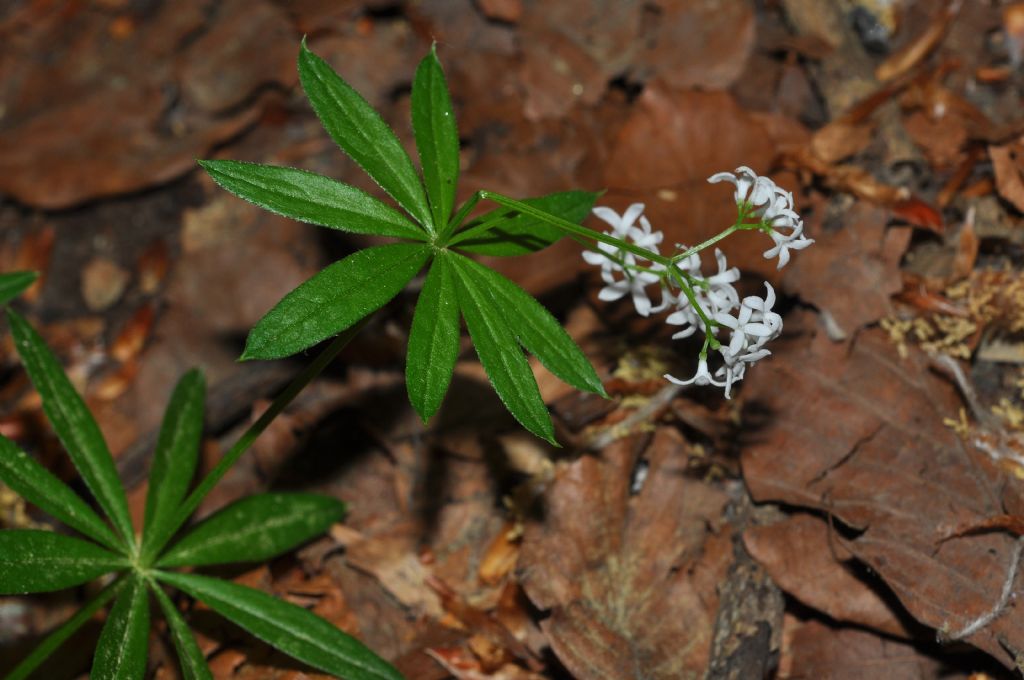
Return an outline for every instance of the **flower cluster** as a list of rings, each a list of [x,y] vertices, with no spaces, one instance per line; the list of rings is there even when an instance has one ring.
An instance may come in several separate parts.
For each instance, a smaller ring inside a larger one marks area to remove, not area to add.
[[[766,281],[764,297],[750,296],[741,299],[734,285],[740,278],[739,269],[729,266],[721,250],[715,249],[716,272],[707,277],[702,273],[700,251],[705,245],[690,249],[677,244],[680,254],[672,258],[663,258],[658,250],[664,234],[653,230],[643,213],[644,204],[634,203],[621,215],[606,207],[598,207],[592,212],[611,228],[603,234],[622,241],[623,246],[599,242],[596,250],[583,252],[584,261],[600,267],[604,285],[598,297],[606,301],[617,300],[629,294],[638,313],[644,316],[673,307],[665,322],[681,328],[671,336],[675,339],[688,337],[700,331],[705,337],[696,374],[685,381],[667,374],[665,378],[679,385],[712,385],[723,387],[728,399],[734,383],[743,379],[747,366],[771,354],[765,345],[782,332],[782,318],[773,308],[777,298],[773,289]],[[778,258],[779,269],[789,262],[790,250],[801,250],[814,242],[804,235],[802,220],[793,208],[793,196],[765,177],[758,177],[750,168],[740,167],[733,173],[719,173],[709,178],[712,183],[727,181],[735,185],[735,197],[738,213],[737,222],[723,234],[741,230],[760,230],[771,237],[775,245],[763,254],[766,259]],[[708,347],[717,348],[723,363],[713,372],[708,365]],[[661,302],[654,306],[648,295],[648,289],[656,285],[660,288]],[[723,328],[729,331],[728,342],[718,337]],[[648,252],[648,257],[638,254],[637,248]]]
[[[637,312],[642,316],[663,311],[672,301],[663,295],[662,303],[657,306],[653,306],[646,292],[647,287],[662,280],[661,272],[665,270],[665,266],[642,259],[638,261],[638,256],[609,244],[598,242],[598,251],[584,251],[583,258],[588,264],[600,266],[602,279],[606,284],[599,293],[599,299],[611,302],[630,294]],[[658,247],[663,239],[662,232],[653,230],[649,221],[643,214],[644,204],[634,203],[621,216],[612,209],[601,206],[593,208],[593,213],[612,228],[605,234],[630,243],[655,255],[660,255]],[[621,279],[616,278],[616,274],[623,274]]]
[[[739,209],[741,221],[750,216],[759,219],[758,227],[772,238],[775,246],[764,253],[766,259],[779,258],[778,265],[779,270],[788,263],[790,256],[789,250],[800,250],[812,244],[813,240],[806,238],[803,233],[803,222],[793,208],[793,193],[785,191],[768,178],[758,176],[749,167],[741,166],[734,173],[724,172],[713,175],[707,180],[711,183],[726,181],[735,185],[734,198]]]

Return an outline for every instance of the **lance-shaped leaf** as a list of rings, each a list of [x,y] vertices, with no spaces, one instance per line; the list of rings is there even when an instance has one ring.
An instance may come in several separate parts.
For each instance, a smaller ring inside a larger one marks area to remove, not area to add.
[[[557,446],[550,416],[540,394],[535,378],[514,334],[506,321],[507,310],[498,308],[487,289],[490,284],[466,264],[468,260],[462,257],[452,257],[452,264],[456,274],[459,303],[473,343],[482,364],[498,396],[516,419],[529,431]]]
[[[42,398],[43,408],[49,420],[87,486],[124,540],[130,542],[133,536],[126,498],[106,443],[96,423],[81,397],[74,389],[57,360],[41,338],[21,316],[8,309],[7,315],[16,346],[31,380]]]
[[[96,513],[70,488],[12,442],[0,435],[0,480],[25,500],[62,522],[114,550],[124,549],[110,529]]]
[[[456,234],[448,245],[465,251],[483,255],[502,256],[518,256],[541,250],[565,235],[560,229],[531,216],[515,213],[510,216],[502,217],[511,211],[506,208],[499,208],[474,220],[463,234]],[[599,194],[581,191],[566,191],[521,201],[572,222],[579,223],[589,214]],[[480,229],[473,229],[474,225]]]
[[[101,591],[66,621],[52,632],[3,679],[6,680],[25,680],[52,654],[69,638],[79,629],[83,626],[123,588],[128,581],[127,577],[121,577],[109,585]]]
[[[562,380],[580,390],[607,396],[601,382],[586,356],[554,317],[534,298],[513,282],[493,270],[456,254],[461,267],[472,272],[475,279],[486,283],[485,288],[491,297],[496,308],[503,310],[510,326],[523,347],[539,359],[545,367]]]
[[[198,162],[222,188],[271,212],[308,223],[354,233],[420,240],[425,239],[425,232],[407,219],[397,210],[356,188],[315,173],[292,168],[228,160],[209,160]]]
[[[103,574],[127,566],[127,560],[87,541],[49,531],[35,530],[0,530],[0,594],[18,594],[55,591],[89,581]]]
[[[436,44],[420,63],[416,72],[412,88],[412,123],[421,166],[435,225],[439,231],[445,231],[453,207],[459,172],[459,140],[453,108],[443,70],[436,56]]]
[[[0,305],[4,305],[28,288],[38,277],[37,272],[27,271],[20,271],[0,274]]]
[[[132,578],[117,598],[105,623],[98,641],[89,680],[131,680],[144,677],[146,669],[150,616],[147,586],[140,578]]]
[[[322,59],[307,49],[304,40],[299,57],[299,74],[303,89],[326,130],[338,146],[358,164],[411,215],[430,231],[434,231],[430,209],[422,185],[409,157],[393,131],[363,97],[350,86]]]
[[[251,331],[242,359],[276,359],[296,353],[340,332],[390,301],[422,267],[431,253],[430,246],[401,243],[363,249],[325,268],[285,296]]]
[[[438,409],[449,386],[458,353],[460,332],[458,302],[451,262],[447,253],[441,253],[435,259],[427,276],[417,302],[409,335],[406,368],[406,382],[411,403],[424,421],[430,418]]]
[[[401,680],[402,676],[389,664],[378,657],[360,642],[345,634],[323,619],[300,607],[280,600],[257,590],[217,579],[193,574],[155,572],[158,579],[187,593],[259,638],[288,655],[315,668],[348,680]]]
[[[333,523],[341,519],[345,511],[344,503],[328,496],[302,493],[272,493],[247,497],[228,506],[206,519],[171,548],[158,562],[158,567],[194,566],[266,560],[302,544],[322,533]]]
[[[205,658],[185,620],[163,590],[159,587],[153,587],[153,591],[167,621],[179,660],[184,680],[214,680]]]
[[[143,551],[144,560],[148,563],[152,549],[152,537],[163,535],[185,495],[193,477],[198,459],[203,420],[205,397],[205,382],[202,374],[197,370],[191,370],[180,379],[172,395],[163,420],[151,466],[144,518]]]

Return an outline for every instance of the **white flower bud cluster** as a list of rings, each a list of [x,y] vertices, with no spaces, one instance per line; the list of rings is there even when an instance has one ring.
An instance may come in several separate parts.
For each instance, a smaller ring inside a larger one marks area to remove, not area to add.
[[[644,316],[673,307],[665,322],[682,328],[671,337],[675,339],[688,337],[698,332],[715,336],[723,364],[712,373],[708,366],[706,350],[701,353],[696,374],[685,381],[666,374],[665,379],[680,385],[714,385],[724,388],[726,398],[730,398],[732,385],[743,378],[747,366],[771,354],[765,345],[782,333],[782,317],[772,309],[777,299],[774,290],[766,281],[766,297],[750,296],[741,299],[734,286],[741,276],[738,268],[728,266],[725,255],[716,248],[717,273],[707,276],[702,274],[700,255],[695,252],[673,263],[679,275],[685,279],[692,291],[690,295],[681,290],[663,265],[609,244],[599,242],[596,250],[582,253],[586,262],[600,267],[604,286],[598,296],[603,301],[615,301],[629,294],[638,313]],[[740,222],[769,234],[776,246],[763,253],[766,259],[778,258],[780,269],[790,260],[790,250],[801,250],[814,242],[803,234],[803,223],[793,208],[792,194],[783,190],[768,178],[758,176],[745,166],[732,173],[719,173],[708,179],[712,183],[727,181],[736,185],[735,197]],[[621,215],[606,207],[595,207],[593,213],[612,228],[606,234],[658,255],[663,233],[653,230],[643,213],[644,204],[634,203]],[[661,302],[653,305],[646,290],[656,283],[661,289]],[[727,343],[717,337],[723,328],[731,334]],[[712,321],[710,330],[703,319]],[[682,253],[688,248],[677,244]]]

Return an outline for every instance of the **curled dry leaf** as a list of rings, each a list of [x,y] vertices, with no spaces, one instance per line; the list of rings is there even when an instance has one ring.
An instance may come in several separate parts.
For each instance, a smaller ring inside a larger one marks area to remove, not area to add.
[[[823,510],[857,534],[846,543],[848,549],[882,578],[911,615],[926,625],[950,635],[988,612],[998,602],[1015,548],[1013,537],[993,532],[942,541],[954,529],[990,518],[1015,502],[1020,490],[983,454],[968,449],[942,419],[957,412],[960,403],[953,387],[928,370],[927,359],[917,352],[902,361],[882,330],[863,330],[848,347],[830,343],[823,334],[810,334],[778,346],[772,361],[750,376],[746,396],[771,416],[743,454],[743,471],[753,497]],[[1008,611],[965,639],[1010,666],[1015,662],[1007,649],[1024,649],[1024,620]]]
[[[686,477],[684,446],[678,434],[667,429],[658,431],[648,449],[637,451],[637,438],[624,439],[606,448],[600,458],[587,456],[561,468],[544,500],[543,521],[527,525],[519,563],[520,581],[533,604],[552,613],[541,625],[560,661],[577,677],[628,678],[700,678],[708,662],[712,628],[717,607],[715,584],[722,580],[732,556],[732,542],[727,532],[711,534],[708,526],[719,519],[727,499],[722,492]],[[637,495],[630,495],[631,473],[637,454],[649,461],[647,480]]]
[[[884,82],[894,79],[908,72],[922,61],[940,44],[953,20],[959,12],[963,0],[947,0],[944,7],[939,10],[922,33],[904,47],[885,60],[875,71],[875,75],[878,80]]]

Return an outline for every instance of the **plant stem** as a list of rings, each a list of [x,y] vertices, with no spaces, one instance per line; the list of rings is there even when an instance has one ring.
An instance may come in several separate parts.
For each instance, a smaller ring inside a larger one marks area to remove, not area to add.
[[[454,229],[458,228],[478,202],[482,199],[481,192],[478,191],[465,202],[447,225],[441,230],[440,238],[442,242],[445,242]]]
[[[369,321],[368,316],[337,336],[306,368],[302,370],[274,400],[267,409],[242,435],[186,499],[178,511],[174,521],[163,535],[155,538],[152,544],[152,555],[158,555],[167,542],[188,519],[206,496],[223,477],[235,462],[245,453],[258,437],[307,385],[324,370],[339,353]]]
[[[6,676],[4,680],[22,680],[26,678],[70,637],[80,628],[92,619],[93,615],[115,596],[128,580],[122,575],[103,589],[70,618],[50,634]]]
[[[573,235],[605,243],[665,267],[676,281],[699,317],[705,325],[706,336],[713,347],[717,348],[719,342],[711,334],[711,329],[718,326],[716,322],[707,317],[705,310],[698,304],[691,286],[684,279],[675,264],[676,258],[669,258],[614,237],[576,224],[517,200],[487,191],[479,191],[481,197],[544,221]],[[705,243],[714,243],[737,229],[735,224],[721,234]],[[697,249],[707,246],[703,244]]]
[[[534,207],[528,204],[488,191],[480,191],[481,197],[544,221],[569,233],[578,235],[590,240],[598,241],[614,246],[619,249],[667,267],[673,263],[671,259],[625,241],[579,225]]]

